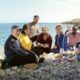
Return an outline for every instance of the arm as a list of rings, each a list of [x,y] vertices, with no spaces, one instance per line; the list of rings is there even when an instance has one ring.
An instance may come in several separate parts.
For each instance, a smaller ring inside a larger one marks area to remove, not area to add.
[[[30,39],[28,39],[30,38],[26,36],[26,37],[19,38],[19,40],[22,46],[26,49],[30,50],[32,46],[32,43]]]
[[[22,49],[20,46],[19,42],[13,41],[11,41],[9,45],[10,49],[14,51],[16,54],[21,55],[25,55],[29,54],[29,52]]]
[[[39,26],[40,25],[37,25],[37,34],[41,33],[40,32],[39,29],[40,31]]]
[[[52,38],[53,37],[49,36],[48,41],[49,45],[48,43],[49,47],[50,49],[52,45]]]
[[[39,34],[38,36],[37,41],[37,46],[41,46],[41,42],[40,44],[41,39],[39,38],[41,38]]]
[[[53,48],[58,48],[57,41],[57,36],[55,36],[55,46],[54,44]]]

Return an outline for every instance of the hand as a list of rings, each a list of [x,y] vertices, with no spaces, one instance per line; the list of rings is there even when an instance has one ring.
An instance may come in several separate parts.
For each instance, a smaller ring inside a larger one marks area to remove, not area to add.
[[[42,44],[38,43],[37,42],[37,46],[40,46]]]
[[[49,48],[49,44],[45,44],[44,47],[45,48]]]
[[[42,47],[44,47],[44,45],[42,44],[39,45]]]
[[[57,46],[55,45],[54,44],[53,48],[57,49]]]

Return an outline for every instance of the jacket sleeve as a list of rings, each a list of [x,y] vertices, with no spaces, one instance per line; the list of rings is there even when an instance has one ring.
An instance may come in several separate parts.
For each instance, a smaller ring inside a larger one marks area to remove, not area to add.
[[[42,42],[40,41],[41,39],[41,35],[38,35],[37,39],[37,43],[38,43]]]
[[[57,34],[55,37],[55,44],[57,47],[57,49],[59,49],[59,45],[57,43]]]
[[[57,36],[55,36],[55,45],[57,45]]]
[[[52,45],[52,37],[50,35],[48,39],[50,40],[48,40],[50,49]]]
[[[22,49],[18,41],[13,41],[15,40],[11,41],[9,45],[10,49],[14,51],[16,54],[21,55],[26,55],[30,53],[29,51],[25,50]]]

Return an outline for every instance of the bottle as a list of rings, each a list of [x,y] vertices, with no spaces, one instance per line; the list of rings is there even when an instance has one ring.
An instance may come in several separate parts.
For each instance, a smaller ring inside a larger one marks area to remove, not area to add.
[[[60,54],[63,54],[64,50],[63,48],[60,48]]]

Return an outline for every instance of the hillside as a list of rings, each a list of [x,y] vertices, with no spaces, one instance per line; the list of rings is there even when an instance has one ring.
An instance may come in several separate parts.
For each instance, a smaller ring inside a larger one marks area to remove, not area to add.
[[[62,23],[69,24],[80,24],[80,18],[75,18],[77,19],[73,19],[69,21],[62,22]]]

